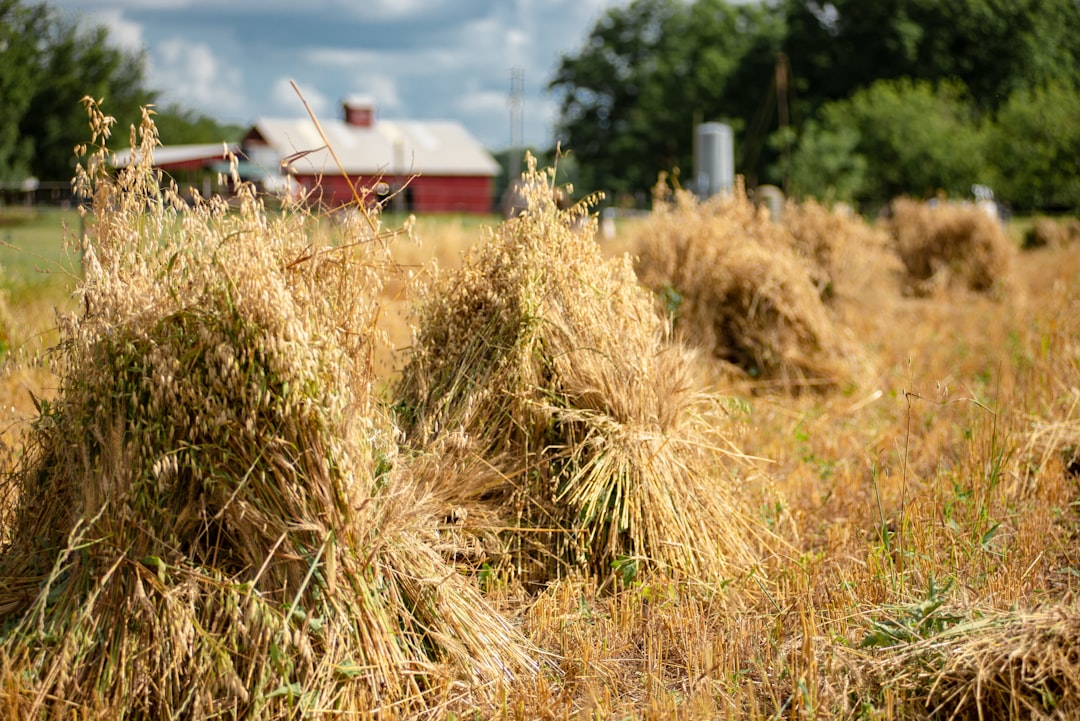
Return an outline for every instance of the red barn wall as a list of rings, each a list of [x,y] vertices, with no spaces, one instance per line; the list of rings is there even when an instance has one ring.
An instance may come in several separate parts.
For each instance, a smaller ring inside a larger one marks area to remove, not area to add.
[[[421,176],[413,177],[403,192],[405,203],[411,212],[424,213],[440,213],[449,212],[479,214],[488,214],[492,212],[493,178],[484,176]],[[296,179],[305,189],[314,190],[313,199],[331,207],[347,204],[354,201],[352,192],[343,176],[325,176],[320,179],[316,176],[299,175]],[[367,176],[354,176],[350,179],[360,187],[372,187],[377,181],[392,183],[392,179]]]
[[[492,191],[493,179],[485,176],[420,176],[413,179],[409,186],[412,192],[412,204],[414,212],[455,212],[485,214],[492,212]]]

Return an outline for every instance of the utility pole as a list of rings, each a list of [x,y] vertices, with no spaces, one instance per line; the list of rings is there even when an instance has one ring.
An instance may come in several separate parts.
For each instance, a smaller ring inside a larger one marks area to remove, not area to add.
[[[520,68],[511,68],[510,113],[511,147],[509,158],[509,182],[511,186],[520,178],[521,172],[524,115],[523,110],[524,69]]]
[[[791,154],[789,131],[790,122],[788,101],[789,97],[789,68],[787,55],[782,52],[777,58],[775,79],[779,128],[782,142],[783,191],[786,196],[790,194]]]

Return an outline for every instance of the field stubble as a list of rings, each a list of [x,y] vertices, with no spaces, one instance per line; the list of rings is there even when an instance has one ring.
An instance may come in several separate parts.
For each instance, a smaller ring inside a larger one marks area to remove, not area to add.
[[[541,670],[496,683],[496,692],[469,698],[477,717],[552,718],[658,716],[692,718],[975,718],[1055,717],[1080,710],[1080,664],[1069,649],[1080,641],[1080,618],[1073,600],[1080,580],[1080,493],[1080,256],[1074,247],[1050,245],[1014,258],[1007,297],[991,297],[961,288],[917,298],[903,295],[895,265],[876,274],[859,265],[856,282],[844,283],[843,262],[829,271],[837,294],[821,308],[870,361],[856,382],[831,383],[812,392],[788,393],[752,377],[715,373],[704,360],[700,369],[721,400],[708,418],[714,430],[744,455],[721,471],[763,530],[759,564],[719,580],[665,573],[634,564],[614,564],[613,574],[563,572],[536,590],[511,573],[464,565],[485,603],[510,619],[543,664]],[[478,233],[458,224],[420,220],[413,231],[420,244],[404,235],[391,242],[395,261],[406,271],[384,280],[378,306],[370,309],[390,343],[373,352],[374,377],[388,388],[409,357],[409,310],[416,278],[428,277],[431,256],[449,273]],[[22,339],[6,365],[0,403],[21,419],[4,434],[13,453],[38,399],[50,397],[51,376],[31,363],[41,348]],[[27,298],[12,294],[9,308],[20,338],[47,337],[53,321]],[[617,239],[599,241],[608,258],[638,247],[648,221],[622,224]],[[466,709],[450,675],[440,688],[456,702],[423,704],[430,715]],[[5,683],[15,684],[17,657],[5,656]]]
[[[519,717],[662,715],[692,718],[927,718],[955,712],[957,718],[1051,717],[1077,709],[1078,669],[1038,632],[1049,625],[1067,638],[1078,618],[1073,599],[1080,579],[1078,492],[1080,461],[1080,254],[1066,246],[1052,246],[1012,257],[1004,297],[958,288],[921,297],[906,294],[900,261],[882,259],[878,243],[869,258],[850,245],[829,271],[838,275],[827,312],[859,345],[869,362],[868,376],[812,393],[780,393],[766,384],[722,374],[714,390],[727,399],[713,421],[734,446],[756,462],[736,467],[741,492],[780,540],[757,574],[729,579],[720,591],[645,573],[624,580],[615,594],[596,594],[600,579],[568,577],[516,608],[529,638],[560,659],[558,680],[540,677],[514,687],[500,712]],[[615,238],[598,240],[609,258],[635,251],[648,221],[626,221]],[[437,224],[417,232],[455,266],[444,242],[470,244],[474,237],[440,233]],[[717,383],[716,370],[705,367],[701,376]]]

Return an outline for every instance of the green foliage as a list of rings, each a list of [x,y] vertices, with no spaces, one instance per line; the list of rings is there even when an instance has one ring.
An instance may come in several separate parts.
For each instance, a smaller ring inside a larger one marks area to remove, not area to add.
[[[953,582],[951,578],[943,587],[939,587],[932,575],[928,581],[928,587],[925,598],[919,602],[910,605],[891,609],[893,617],[873,622],[871,631],[861,640],[860,647],[887,647],[919,641],[941,633],[962,621],[961,617],[942,610]]]
[[[0,110],[0,183],[18,182],[28,174],[33,148],[31,140],[20,133],[19,122],[27,111],[35,93],[35,82],[33,76],[25,70],[36,62],[37,50],[33,40],[43,32],[48,14],[44,6],[24,7],[16,0],[0,0]]]
[[[85,27],[76,19],[67,19],[49,5],[24,3],[19,0],[0,0],[0,183],[16,183],[31,175],[46,180],[70,180],[75,169],[74,147],[86,140],[86,117],[80,101],[84,96],[105,99],[121,130],[139,123],[142,106],[153,103],[157,94],[145,84],[145,54],[128,52],[113,44],[105,27]],[[173,105],[164,108],[158,117],[161,130],[170,143],[213,142],[238,137],[240,128],[222,127],[207,117]]]
[[[639,570],[638,559],[634,557],[623,554],[619,554],[611,563],[613,574],[622,582],[624,586],[629,586],[637,578]]]
[[[605,190],[613,196],[627,195],[643,200],[655,183],[659,171],[691,166],[692,154],[692,129],[695,119],[722,119],[743,128],[760,100],[762,79],[746,70],[767,66],[766,83],[782,36],[782,27],[768,7],[755,5],[733,5],[723,0],[699,0],[691,4],[670,0],[636,0],[625,7],[612,8],[597,22],[578,55],[564,55],[550,87],[562,99],[557,137],[580,159],[583,190]]]
[[[846,122],[840,106],[827,106],[823,111],[821,120],[812,120],[807,123],[792,159],[792,191],[799,196],[814,196],[824,200],[852,202],[870,182],[867,176],[868,159],[858,152],[860,137],[857,129]]]
[[[793,157],[793,183],[796,194],[867,203],[880,203],[902,193],[926,197],[942,190],[953,196],[967,196],[972,183],[991,184],[1000,199],[1019,210],[1080,208],[1080,168],[1074,160],[1080,156],[1080,91],[1073,85],[1056,83],[1035,89],[1019,89],[1011,95],[993,118],[980,114],[959,82],[932,83],[903,79],[879,82],[847,99],[829,103],[804,128]]]
[[[842,198],[878,204],[903,193],[929,197],[940,191],[956,196],[967,196],[973,183],[986,182],[989,174],[984,155],[986,131],[962,85],[954,82],[933,83],[902,79],[894,81],[881,81],[847,99],[824,106],[820,123],[808,124],[796,156],[796,175],[802,194],[829,194],[829,189]]]
[[[550,87],[561,101],[558,136],[580,161],[580,190],[606,190],[615,202],[621,195],[643,203],[660,171],[690,170],[694,122],[723,119],[736,129],[736,172],[746,176],[749,185],[790,179],[799,194],[877,203],[895,194],[968,193],[972,183],[988,181],[986,136],[994,112],[1010,124],[1001,129],[999,144],[1009,145],[1010,134],[1027,133],[1045,143],[1027,160],[1014,148],[997,174],[1007,196],[1021,205],[1071,205],[1075,192],[1059,158],[1068,156],[1073,131],[1056,129],[1076,114],[1067,102],[1032,133],[1027,126],[1039,123],[1037,110],[1025,115],[1010,99],[1022,92],[1041,102],[1035,88],[1080,87],[1080,5],[1073,0],[899,0],[885,4],[854,0],[787,0],[744,4],[726,0],[635,0],[602,16],[577,54],[564,55]],[[776,69],[782,52],[791,68],[789,92],[778,86]],[[777,101],[787,95],[790,128],[781,128]],[[792,127],[800,137],[789,166]],[[1047,138],[1054,133],[1064,140],[1055,147]]]
[[[111,44],[105,27],[84,29],[45,5],[34,5],[23,8],[14,1],[12,15],[33,18],[33,24],[11,39],[0,55],[16,54],[24,61],[16,66],[32,89],[28,103],[17,113],[6,119],[0,136],[14,132],[20,139],[26,163],[11,170],[16,175],[31,174],[46,180],[68,180],[75,171],[75,155],[70,151],[86,137],[86,118],[79,100],[84,96],[106,98],[121,127],[137,124],[141,106],[151,102],[153,95],[144,86],[144,55],[126,52]],[[5,57],[0,65],[9,66],[9,60]]]
[[[989,150],[997,171],[994,183],[1000,197],[1015,207],[1026,210],[1036,208],[1075,209],[1080,208],[1080,135],[1080,90],[1075,86],[1057,83],[1033,90],[1022,90],[1013,94],[998,112],[997,121],[990,135]]]
[[[874,3],[863,0],[787,0],[783,5],[790,29],[785,46],[797,79],[800,95],[811,113],[826,102],[846,98],[882,79],[961,80],[981,108],[993,109],[1016,89],[1064,77],[1077,78],[1080,51],[1080,7],[1072,0],[1017,0],[1006,3],[989,0],[894,0],[888,3]]]
[[[657,69],[652,58],[669,55],[665,45],[669,28],[681,9],[675,0],[652,2],[636,0],[628,6],[611,10],[596,24],[577,57],[563,56],[550,87],[562,95],[559,138],[579,155],[589,157],[589,167],[585,180],[593,189],[605,185],[614,193],[650,188],[655,175],[656,151],[639,148],[636,152],[648,154],[649,160],[645,163],[626,162],[618,157],[628,144],[637,142],[634,125],[642,122],[641,92]],[[629,175],[619,172],[628,169]]]

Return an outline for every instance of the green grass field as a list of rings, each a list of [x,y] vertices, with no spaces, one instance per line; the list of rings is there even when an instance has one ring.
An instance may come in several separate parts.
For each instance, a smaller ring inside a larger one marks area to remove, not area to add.
[[[80,219],[74,210],[7,208],[0,210],[0,326],[0,343],[4,350],[17,355],[22,352],[32,356],[56,343],[56,313],[73,310],[75,303],[73,292],[81,275],[80,261],[67,239],[79,232]],[[34,388],[34,394],[42,389]]]
[[[0,265],[5,271],[5,284],[18,283],[33,283],[36,275],[69,272],[77,267],[77,259],[68,251],[66,239],[78,234],[80,226],[80,219],[76,211],[47,208],[30,210],[0,210]]]

